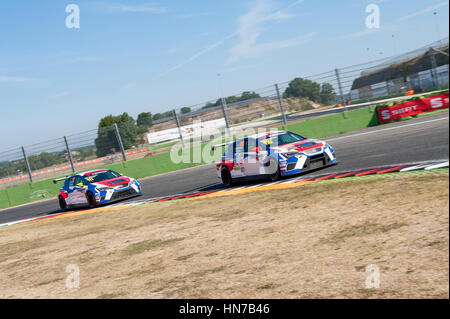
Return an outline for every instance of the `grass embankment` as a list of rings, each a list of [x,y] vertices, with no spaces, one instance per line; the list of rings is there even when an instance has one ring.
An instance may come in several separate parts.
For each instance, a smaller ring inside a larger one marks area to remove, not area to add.
[[[409,100],[413,100],[420,97],[392,102],[377,107],[373,106],[365,107],[343,113],[334,114],[305,120],[285,126],[287,130],[312,138],[323,138],[353,131],[373,126],[379,125],[376,108],[400,103]],[[108,165],[100,168],[109,168],[129,176],[140,178],[146,177],[204,164],[201,160],[196,162],[175,164],[171,160],[169,152],[129,161],[125,163]],[[26,185],[16,186],[0,190],[0,209],[22,204],[38,199],[55,196],[59,190],[60,184],[56,185],[52,184],[51,180],[45,180]],[[448,112],[448,109],[432,112],[419,114],[415,117],[425,116],[441,112]],[[424,97],[449,91],[445,90],[422,96]],[[214,158],[220,160],[220,152],[216,152]],[[412,117],[408,117],[395,121],[401,121],[411,119]],[[202,149],[210,146],[210,144],[202,144]],[[189,153],[191,158],[193,157],[193,149],[191,148]],[[169,145],[174,145],[177,143],[170,143]],[[222,141],[217,141],[217,143],[222,143]]]
[[[194,166],[199,164],[191,163],[183,163],[175,164],[171,161],[169,152],[139,159],[124,163],[107,165],[102,167],[114,170],[128,176],[140,178]],[[44,180],[30,184],[26,184],[0,190],[0,209],[54,196],[58,193],[62,183],[53,184],[52,180]]]
[[[266,191],[235,196],[156,203],[114,211],[47,220],[0,228],[0,298],[449,298],[449,292],[449,182],[447,172],[420,174],[395,174],[335,181],[316,182],[290,189]],[[70,264],[78,265],[80,272],[80,289],[68,289],[65,284],[68,274],[65,268]],[[374,263],[380,270],[380,287],[370,289],[366,287],[366,267]]]

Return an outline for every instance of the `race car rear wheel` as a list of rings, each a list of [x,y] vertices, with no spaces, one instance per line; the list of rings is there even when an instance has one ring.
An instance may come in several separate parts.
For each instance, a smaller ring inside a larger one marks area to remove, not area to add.
[[[223,184],[227,187],[233,186],[232,185],[233,182],[232,177],[229,168],[226,166],[222,166],[221,171],[221,177]]]
[[[92,192],[88,191],[90,192],[87,192],[86,196],[88,204],[90,208],[94,208],[98,205],[97,204],[95,197]]]
[[[272,168],[276,167],[276,171],[274,173],[270,174],[269,175],[269,179],[272,181],[277,181],[280,179],[281,175],[279,166],[277,162],[272,158],[269,160],[268,167]]]
[[[68,210],[68,207],[66,202],[64,198],[65,197],[59,196],[58,195],[59,204],[61,211],[65,212],[66,211]]]

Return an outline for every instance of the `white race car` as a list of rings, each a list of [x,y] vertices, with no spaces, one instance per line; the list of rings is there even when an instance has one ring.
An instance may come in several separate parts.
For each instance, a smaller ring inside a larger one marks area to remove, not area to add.
[[[213,146],[213,148],[226,145],[226,149],[222,157],[222,161],[216,165],[217,174],[225,186],[231,186],[234,180],[252,176],[268,176],[271,180],[276,181],[282,176],[298,174],[307,171],[331,165],[337,163],[334,150],[328,143],[319,140],[309,139],[297,134],[287,131],[272,131],[235,140],[234,142]]]

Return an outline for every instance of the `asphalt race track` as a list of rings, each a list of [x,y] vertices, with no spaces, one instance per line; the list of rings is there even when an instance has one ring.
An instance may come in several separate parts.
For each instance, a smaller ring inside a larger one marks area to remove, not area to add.
[[[351,170],[355,170],[380,166],[436,160],[449,160],[449,112],[444,112],[439,114],[424,117],[365,129],[324,139],[335,148],[339,164],[328,168],[312,172],[308,176]],[[196,191],[204,191],[224,188],[216,175],[214,163],[192,168],[141,179],[144,195],[139,200]],[[0,224],[31,218],[48,216],[56,213],[60,213],[58,203],[56,199],[47,200],[6,209],[0,211]],[[131,199],[123,202],[132,201],[137,199]],[[255,183],[261,183],[260,179]]]

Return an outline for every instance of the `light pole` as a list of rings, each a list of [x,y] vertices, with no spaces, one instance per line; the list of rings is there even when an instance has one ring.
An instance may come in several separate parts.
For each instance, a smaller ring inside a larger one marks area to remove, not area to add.
[[[397,55],[398,51],[397,48],[397,44],[395,39],[395,35],[393,33],[391,36],[393,40],[394,48],[394,55]]]
[[[225,134],[226,132],[226,138],[231,137],[230,130],[230,128],[227,114],[226,110],[227,104],[226,106],[226,101],[223,96],[222,86],[221,81],[221,74],[219,73],[218,72],[219,84],[220,98],[221,106],[223,114],[223,117],[225,121],[226,129]]]
[[[437,17],[437,12],[435,12],[437,11],[433,12],[433,14],[435,22],[436,27],[437,37],[438,42],[440,42],[441,39],[440,38],[439,25]]]

